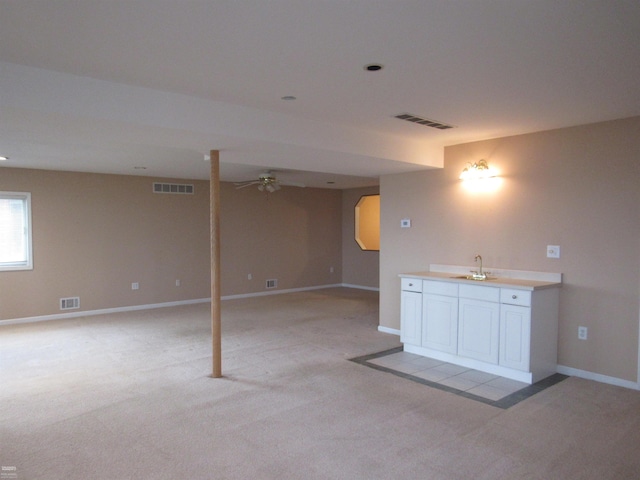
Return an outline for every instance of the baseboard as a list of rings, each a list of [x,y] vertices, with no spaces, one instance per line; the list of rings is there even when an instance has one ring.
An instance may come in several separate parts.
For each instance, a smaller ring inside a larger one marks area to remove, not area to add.
[[[379,325],[378,327],[378,331],[385,333],[391,334],[395,335],[400,336],[400,330],[382,326]]]
[[[0,326],[7,325],[38,322],[81,317],[125,312],[178,306],[202,303],[210,303],[212,298],[197,299],[130,306],[109,308],[105,309],[79,311],[56,314],[0,320]],[[227,300],[288,293],[317,290],[337,287],[356,288],[367,290],[372,289],[369,287],[360,287],[355,285],[343,284],[331,284],[327,285],[315,286],[289,289],[284,289],[244,294],[222,296],[220,300]]]
[[[379,292],[379,287],[372,287],[359,285],[342,283],[344,284],[340,284],[340,286],[347,288],[352,288],[364,290],[374,291]]]
[[[577,377],[598,382],[622,387],[636,390],[640,390],[640,384],[630,381],[618,378],[578,369],[561,365],[557,365],[557,372],[565,375]]]
[[[327,285],[322,285],[318,286],[304,287],[288,289],[278,289],[266,291],[246,293],[247,294],[239,294],[222,296],[220,300],[226,300],[246,298],[280,294],[291,293],[324,289],[340,287],[345,286],[342,284],[331,284]]]
[[[7,325],[38,322],[73,318],[125,312],[178,306],[203,303],[208,303],[212,300],[209,298],[203,298],[201,299],[196,299],[140,305],[81,311],[61,313],[62,314],[55,314],[4,320],[0,320],[0,326]]]

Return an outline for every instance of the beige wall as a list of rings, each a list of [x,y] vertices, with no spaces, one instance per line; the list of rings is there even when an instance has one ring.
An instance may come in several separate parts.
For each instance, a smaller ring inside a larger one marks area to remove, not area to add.
[[[80,296],[81,310],[90,310],[209,297],[209,274],[207,250],[208,246],[208,186],[206,182],[195,182],[195,195],[161,195],[152,193],[152,179],[142,177],[90,174],[2,168],[0,172],[0,190],[28,191],[32,193],[32,212],[34,267],[32,271],[0,272],[0,320],[59,313],[59,297]],[[139,282],[140,290],[131,290],[131,282]],[[181,280],[181,287],[175,287],[176,278]]]
[[[382,177],[381,182],[382,216],[380,324],[399,330],[399,273],[427,269],[430,263],[472,265],[475,253],[481,253],[487,267],[559,272],[565,275],[561,293],[559,340],[559,363],[565,366],[637,382],[640,265],[640,117],[629,119],[466,144],[445,148],[445,169]],[[502,186],[494,193],[472,194],[464,190],[457,177],[466,164],[483,158],[502,173]],[[547,259],[545,247],[549,244],[561,245],[561,259]],[[589,340],[581,341],[576,337],[579,324],[589,328]],[[412,218],[412,229],[399,229],[400,218]]]
[[[174,180],[178,183],[195,183],[195,195],[152,194],[152,178],[141,177],[2,168],[0,172],[0,190],[32,192],[34,269],[30,271],[0,272],[0,320],[58,314],[60,297],[80,296],[82,310],[93,310],[208,298],[210,293],[209,228],[209,181]],[[340,191],[318,189],[284,188],[272,196],[253,189],[236,190],[232,184],[223,183],[221,196],[222,294],[229,295],[265,291],[266,278],[277,278],[279,289],[341,283],[342,254],[341,249],[342,207]],[[140,282],[139,290],[131,291],[131,282]],[[253,281],[246,280],[249,273],[253,275]],[[176,287],[177,278],[182,284]]]
[[[265,280],[278,279],[278,289],[297,288],[342,283],[342,267],[341,235],[342,215],[341,194],[339,190],[285,187],[273,194],[263,193],[252,187],[237,189],[231,184],[223,182],[221,196],[221,246],[222,268],[222,295],[228,295],[265,291]],[[248,274],[252,274],[252,280],[248,280]]]
[[[354,238],[355,206],[362,195],[371,195],[378,194],[380,190],[378,186],[344,190],[342,202],[343,207],[342,240],[343,261],[342,268],[343,282],[347,284],[376,289],[379,288],[379,252],[375,251],[365,251],[361,250]]]

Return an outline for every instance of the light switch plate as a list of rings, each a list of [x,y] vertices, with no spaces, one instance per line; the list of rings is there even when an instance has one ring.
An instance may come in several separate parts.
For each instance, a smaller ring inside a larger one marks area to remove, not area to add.
[[[581,340],[587,340],[588,336],[588,328],[584,326],[579,326],[578,329],[578,338]]]
[[[556,245],[548,245],[547,248],[547,257],[550,258],[560,258],[560,246]]]

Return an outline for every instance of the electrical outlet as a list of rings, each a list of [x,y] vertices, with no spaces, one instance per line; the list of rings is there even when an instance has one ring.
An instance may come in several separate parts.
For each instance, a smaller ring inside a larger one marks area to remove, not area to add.
[[[176,287],[180,287],[181,285],[181,280],[177,279],[176,278],[175,285]]]
[[[334,268],[332,265],[329,270],[330,273],[334,273]]]
[[[579,326],[578,329],[578,338],[581,340],[587,340],[588,336],[588,328],[584,326]]]
[[[247,276],[248,281],[249,280],[252,280],[252,275],[250,272]]]
[[[138,290],[139,288],[139,283],[137,282],[133,282],[131,285],[131,289],[134,290]]]
[[[560,258],[560,246],[556,245],[548,245],[547,248],[547,257],[550,258]]]

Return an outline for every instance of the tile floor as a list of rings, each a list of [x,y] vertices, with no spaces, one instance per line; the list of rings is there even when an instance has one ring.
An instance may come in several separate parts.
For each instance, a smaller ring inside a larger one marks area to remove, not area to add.
[[[448,363],[438,360],[402,351],[401,347],[390,350],[358,358],[353,361],[406,378],[410,380],[447,391],[502,408],[507,408],[556,383],[567,377],[557,374],[533,385]]]

